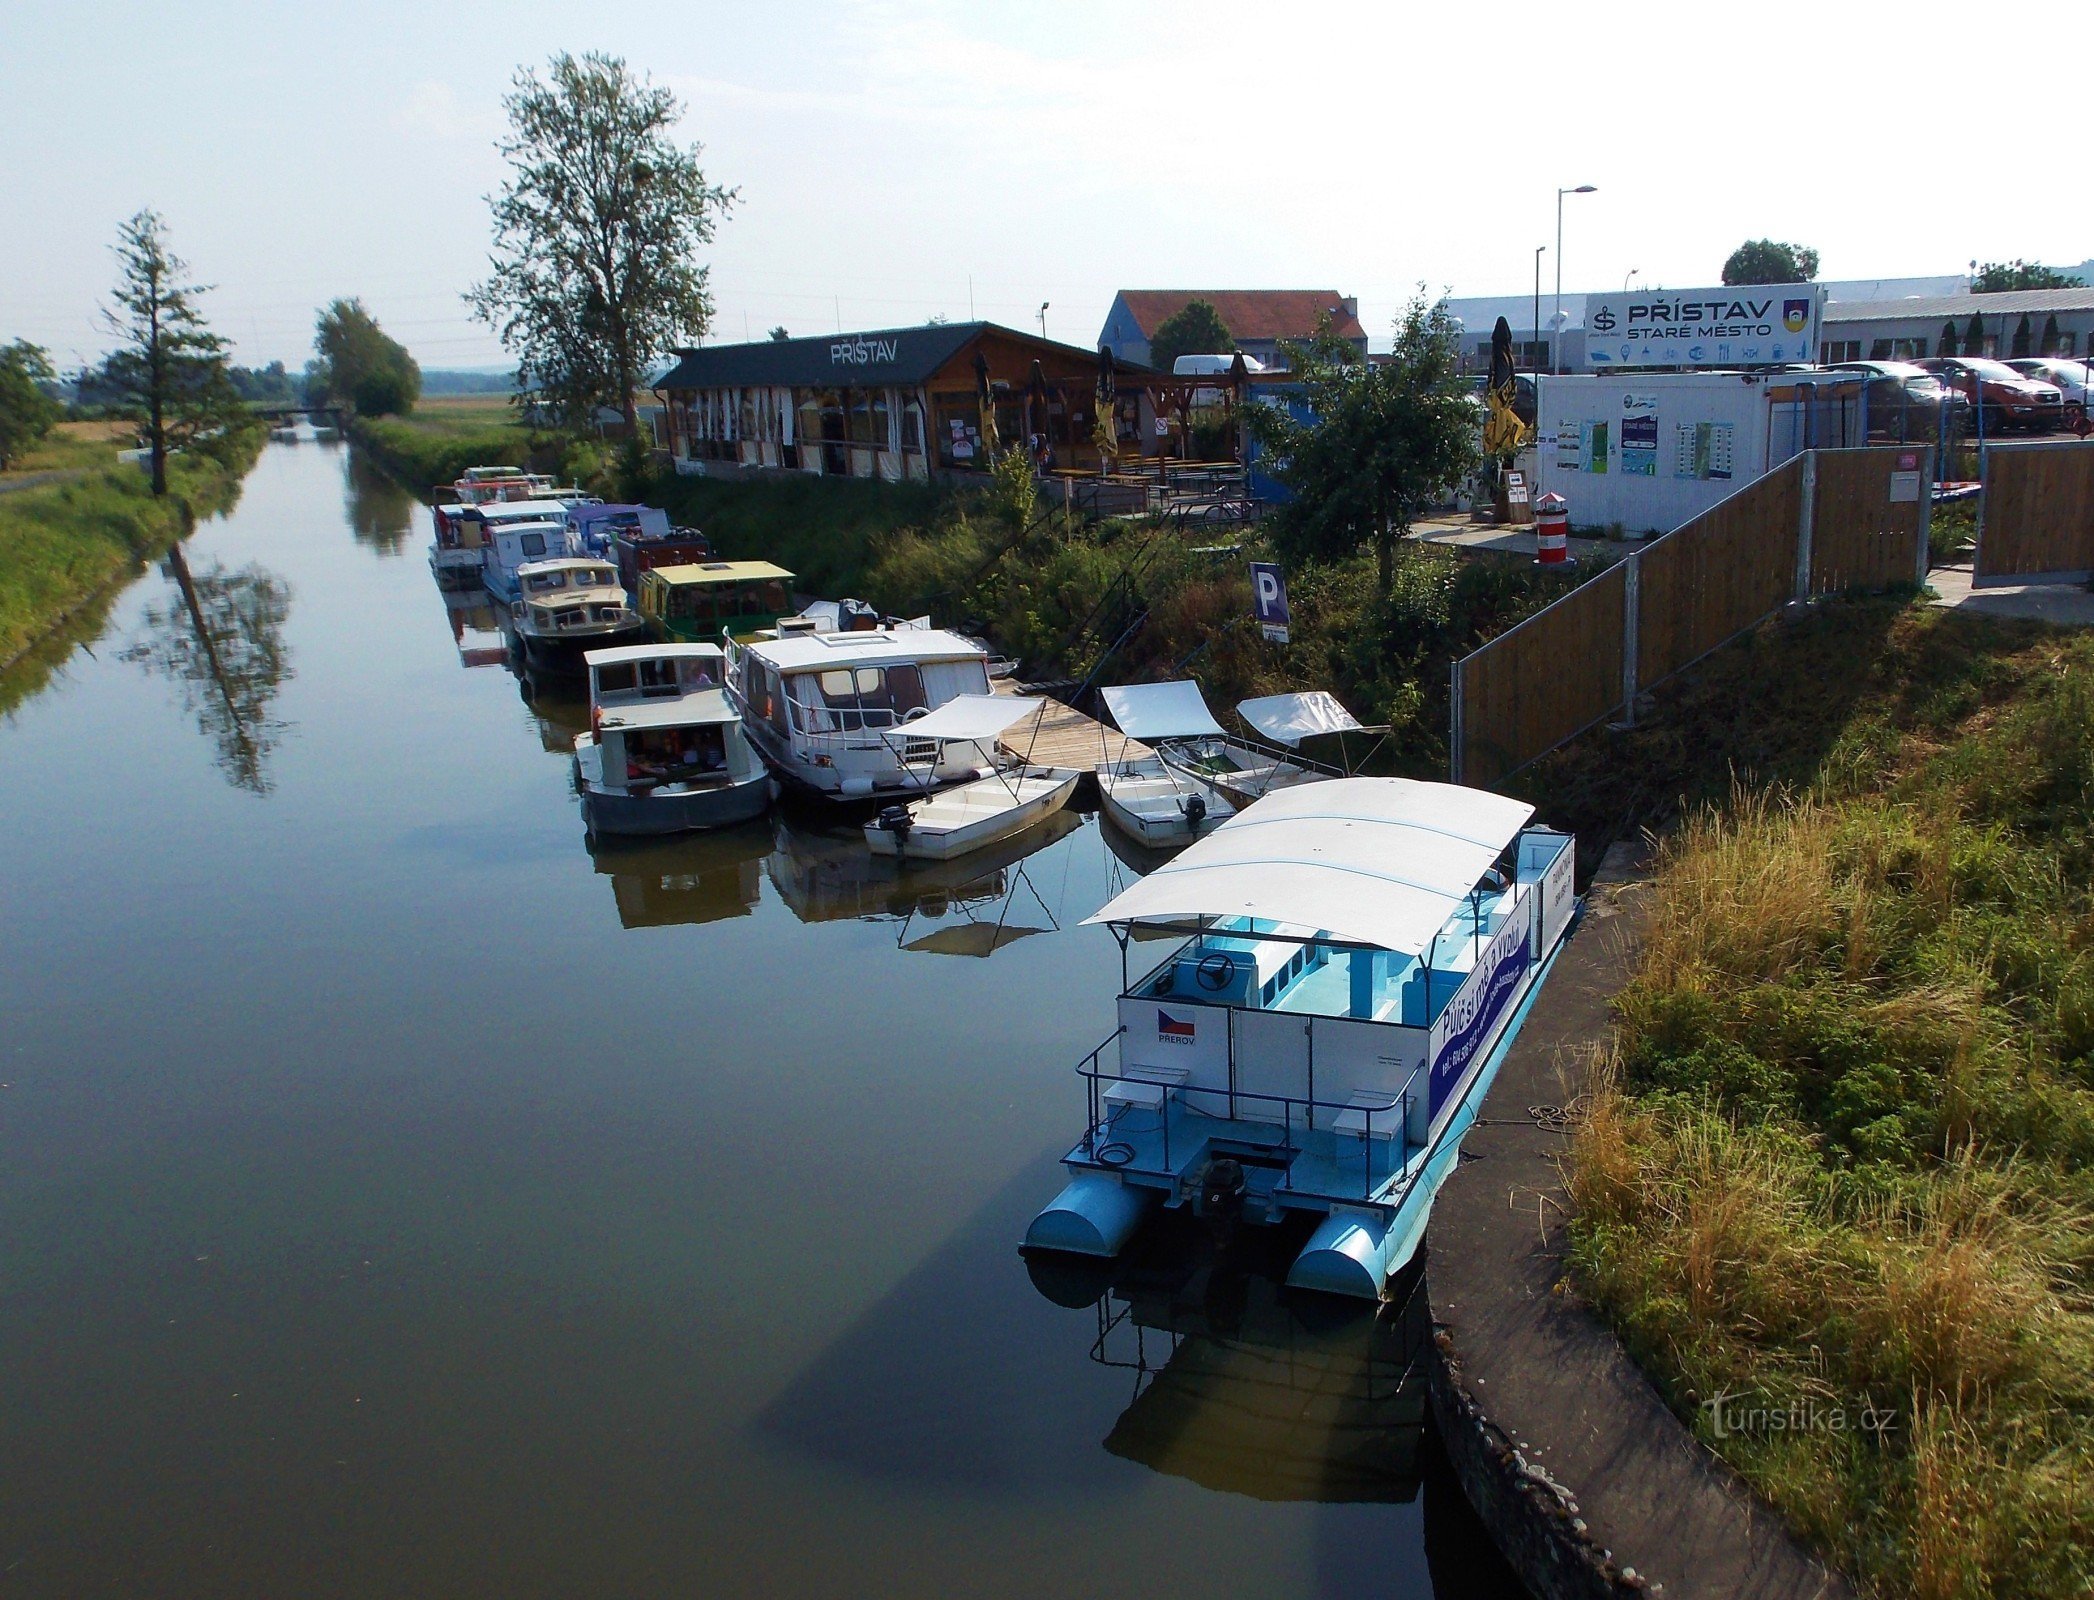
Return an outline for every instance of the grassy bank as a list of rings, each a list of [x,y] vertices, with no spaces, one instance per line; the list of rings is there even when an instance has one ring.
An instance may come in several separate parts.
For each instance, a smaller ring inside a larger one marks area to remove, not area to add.
[[[351,437],[400,480],[422,495],[455,481],[467,467],[478,465],[512,465],[550,472],[563,465],[563,444],[556,436],[531,429],[518,422],[505,396],[471,396],[425,398],[407,417],[355,418],[349,424]]]
[[[72,481],[34,486],[0,496],[0,663],[11,663],[75,610],[181,538],[196,517],[230,508],[267,434],[257,426],[169,461],[170,494],[156,501],[142,469],[128,465],[98,465]]]
[[[2025,625],[1875,604],[1830,608],[1799,629],[1769,631],[1671,707],[1680,720],[1607,752],[1612,767],[1645,761],[1644,790],[1664,781],[1688,804],[1662,855],[1641,973],[1620,999],[1621,1060],[1573,1145],[1575,1276],[1685,1419],[1804,1533],[1877,1594],[1922,1597],[2086,1593],[2094,1568],[2094,1010],[2094,642]],[[1609,783],[1591,753],[1555,764],[1594,803]],[[1725,742],[1738,754],[1736,789],[1714,809],[1693,804],[1717,786]],[[1727,719],[1736,739],[1694,741]]]

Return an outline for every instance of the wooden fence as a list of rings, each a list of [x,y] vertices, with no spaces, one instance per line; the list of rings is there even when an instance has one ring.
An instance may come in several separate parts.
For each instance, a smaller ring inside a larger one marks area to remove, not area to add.
[[[1974,586],[2041,581],[2083,581],[2094,573],[2094,442],[1991,445],[1984,451],[1977,546],[1973,578]]]
[[[1789,603],[1829,593],[1925,582],[1930,454],[1922,448],[1808,451],[1752,482],[1671,533],[1655,540],[1453,666],[1450,765],[1453,781],[1490,785],[1617,712],[1633,722],[1637,695],[1693,663]]]

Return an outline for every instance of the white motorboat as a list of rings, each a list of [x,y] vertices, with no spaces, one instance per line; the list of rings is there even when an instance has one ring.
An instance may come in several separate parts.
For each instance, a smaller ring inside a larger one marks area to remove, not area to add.
[[[1013,836],[1066,807],[1082,774],[1020,762],[998,767],[988,775],[913,801],[890,804],[863,826],[867,842],[874,853],[921,860],[947,860]],[[993,693],[958,696],[928,716],[887,732],[889,740],[962,744],[977,749],[993,748],[1009,728],[1029,717],[1037,719],[1045,708],[1042,700]]]
[[[1352,778],[1275,790],[1125,889],[1087,921],[1112,927],[1124,956],[1115,1032],[1079,1066],[1087,1110],[1085,1134],[1063,1159],[1071,1180],[1029,1227],[1027,1249],[1116,1257],[1152,1210],[1185,1208],[1217,1224],[1256,1226],[1315,1219],[1287,1275],[1290,1286],[1374,1299],[1419,1250],[1432,1202],[1564,938],[1575,909],[1573,839],[1530,823],[1532,806],[1484,791],[1395,778]],[[1130,964],[1149,936],[1171,940],[1160,962],[1139,975]]]
[[[992,744],[913,737],[913,727],[959,696],[989,694],[988,654],[979,644],[942,629],[910,627],[817,632],[809,619],[786,620],[771,637],[728,642],[730,689],[740,706],[751,738],[780,777],[816,794],[839,801],[917,795],[990,775],[999,763]]]
[[[1219,825],[1235,809],[1209,787],[1182,775],[1158,755],[1101,763],[1096,770],[1102,810],[1108,821],[1136,842],[1150,849],[1167,849],[1182,845]]]
[[[773,782],[743,730],[740,714],[724,691],[725,655],[715,644],[658,643],[592,650],[585,656],[590,678],[591,728],[575,739],[575,770],[585,818],[592,835],[658,835],[720,827],[758,817],[770,803]]]
[[[1194,681],[1180,680],[1103,690],[1103,696],[1117,726],[1131,738],[1150,744],[1173,774],[1205,791],[1210,803],[1234,810],[1250,805],[1265,794],[1304,783],[1349,775],[1352,766],[1334,766],[1302,756],[1297,746],[1313,734],[1387,733],[1358,723],[1334,698],[1322,690],[1242,701],[1237,710],[1264,738],[1246,738],[1228,734],[1214,718]]]

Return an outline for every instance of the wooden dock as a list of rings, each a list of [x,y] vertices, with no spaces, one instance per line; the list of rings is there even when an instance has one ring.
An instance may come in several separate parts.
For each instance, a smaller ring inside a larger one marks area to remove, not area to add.
[[[1038,765],[1090,773],[1101,763],[1135,760],[1152,755],[1151,748],[1048,696],[1044,710],[1037,718],[1027,717],[1008,729],[998,742],[1013,755]],[[1000,693],[1019,693],[1016,687],[1003,680],[994,685]]]

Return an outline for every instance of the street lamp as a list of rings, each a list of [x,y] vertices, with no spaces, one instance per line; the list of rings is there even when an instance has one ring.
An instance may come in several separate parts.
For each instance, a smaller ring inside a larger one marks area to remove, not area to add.
[[[1562,320],[1561,310],[1563,200],[1566,194],[1588,194],[1596,192],[1596,187],[1588,184],[1569,188],[1559,187],[1557,191],[1557,250],[1554,319],[1560,333]],[[1551,354],[1551,372],[1556,372],[1559,368],[1558,350],[1552,347]]]
[[[1540,374],[1540,344],[1539,295],[1541,276],[1541,257],[1547,247],[1545,243],[1535,248],[1533,304],[1533,334],[1532,367],[1535,374]]]
[[[1045,339],[1047,335],[1047,326],[1046,315],[1049,308],[1049,302],[1043,301],[1038,312],[1041,329],[1042,338]]]
[[[1640,273],[1640,269],[1632,268],[1625,274],[1623,293],[1628,293],[1630,281]]]

